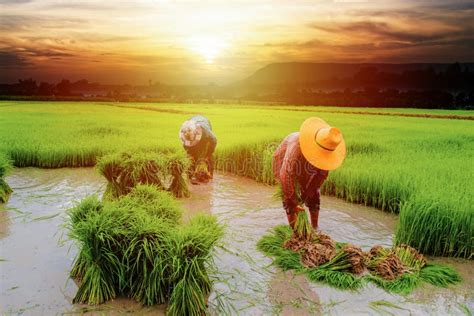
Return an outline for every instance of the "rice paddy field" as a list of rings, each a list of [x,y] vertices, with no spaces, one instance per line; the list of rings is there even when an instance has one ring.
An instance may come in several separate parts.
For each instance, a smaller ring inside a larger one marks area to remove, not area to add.
[[[331,173],[323,188],[323,193],[399,214],[399,221],[396,230],[396,243],[406,243],[427,254],[471,258],[473,253],[474,203],[474,121],[467,119],[453,119],[452,116],[472,117],[469,112],[392,109],[370,109],[397,115],[382,115],[341,113],[340,111],[357,111],[364,113],[365,109],[318,107],[262,106],[218,104],[175,104],[64,102],[0,102],[0,151],[6,154],[17,167],[36,167],[49,168],[94,166],[98,157],[108,153],[127,151],[179,149],[180,145],[177,135],[180,124],[193,114],[203,114],[210,119],[218,139],[216,164],[218,169],[249,177],[267,184],[274,184],[271,168],[271,156],[273,149],[283,137],[299,128],[304,119],[310,116],[319,116],[342,130],[348,149],[348,155],[342,167]],[[425,116],[401,116],[400,113],[421,114]],[[431,113],[438,117],[430,118]]]

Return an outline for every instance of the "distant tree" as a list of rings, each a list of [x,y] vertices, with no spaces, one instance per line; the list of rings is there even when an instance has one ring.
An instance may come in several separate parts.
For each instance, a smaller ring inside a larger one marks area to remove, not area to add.
[[[56,85],[57,94],[61,96],[67,96],[71,95],[71,84],[69,80],[63,79],[61,82]]]
[[[41,82],[38,89],[38,95],[45,96],[49,96],[54,94],[54,85],[46,82]]]
[[[24,95],[35,95],[37,91],[37,86],[36,81],[31,78],[27,79],[23,79],[25,80],[20,79],[18,84],[18,88],[19,94]]]

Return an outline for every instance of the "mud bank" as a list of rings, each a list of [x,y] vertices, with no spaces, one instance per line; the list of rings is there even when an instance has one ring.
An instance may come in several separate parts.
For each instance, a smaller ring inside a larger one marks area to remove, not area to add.
[[[271,260],[256,250],[255,244],[268,229],[276,225],[285,223],[286,219],[281,204],[272,197],[274,188],[258,184],[251,180],[222,174],[217,174],[213,183],[193,187],[191,198],[182,200],[189,216],[199,211],[211,212],[228,225],[223,249],[219,249],[215,259],[219,268],[214,292],[209,301],[214,314],[274,314],[299,315],[324,313],[339,314],[379,314],[385,312],[400,314],[462,314],[465,309],[474,310],[474,276],[470,272],[474,267],[473,262],[451,259],[435,259],[442,262],[454,265],[462,274],[464,281],[461,285],[445,289],[427,286],[406,297],[389,294],[375,287],[368,287],[357,293],[336,290],[326,286],[308,282],[304,277],[282,272],[270,265]],[[1,288],[0,313],[37,315],[70,313],[117,314],[132,312],[143,314],[163,314],[164,306],[142,308],[132,301],[124,298],[96,307],[72,305],[71,301],[78,287],[67,277],[77,250],[63,239],[64,211],[76,201],[93,193],[102,194],[106,182],[91,168],[43,170],[30,168],[16,170],[6,179],[14,191],[7,205],[0,206],[0,264]],[[329,197],[323,197],[320,218],[321,229],[337,240],[355,243],[367,249],[376,244],[391,246],[396,217],[370,208],[351,204]]]

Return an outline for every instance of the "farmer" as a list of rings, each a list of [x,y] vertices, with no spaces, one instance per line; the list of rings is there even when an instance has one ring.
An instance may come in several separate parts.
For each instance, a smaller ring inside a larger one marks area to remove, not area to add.
[[[179,136],[184,148],[191,159],[192,163],[189,173],[191,183],[196,184],[199,182],[208,182],[213,176],[213,161],[212,156],[216,147],[217,140],[212,131],[212,128],[209,120],[203,116],[198,115],[191,118],[183,123],[180,130]]]
[[[304,121],[299,132],[292,133],[286,137],[276,150],[273,156],[273,173],[282,186],[283,200],[283,206],[286,212],[289,224],[293,229],[297,217],[297,213],[305,210],[300,204],[304,203],[309,209],[312,228],[317,229],[320,206],[320,187],[327,177],[330,170],[338,168],[342,163],[345,157],[346,151],[344,139],[339,129],[328,125],[323,119],[312,117]]]

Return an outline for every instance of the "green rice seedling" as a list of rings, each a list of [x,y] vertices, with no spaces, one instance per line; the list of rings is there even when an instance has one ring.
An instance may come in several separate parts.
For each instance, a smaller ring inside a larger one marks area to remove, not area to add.
[[[102,175],[108,180],[107,188],[104,194],[104,199],[115,199],[130,192],[137,184],[150,184],[155,186],[160,189],[170,191],[177,197],[182,197],[187,196],[189,192],[185,176],[190,164],[189,159],[181,153],[166,153],[149,152],[145,153],[126,153],[106,155],[98,161],[97,168]],[[164,185],[171,177],[171,184],[168,186]]]
[[[96,195],[91,196],[87,197],[74,207],[68,210],[67,213],[70,219],[70,224],[73,226],[85,220],[88,216],[96,214],[101,211],[103,207],[102,203]]]
[[[190,193],[189,192],[187,180],[187,171],[190,167],[191,163],[188,157],[179,152],[169,157],[167,162],[168,168],[168,172],[172,177],[172,181],[169,190],[176,198],[188,197]]]
[[[368,280],[374,283],[379,287],[389,292],[405,295],[410,294],[414,289],[420,285],[421,281],[419,274],[415,273],[404,273],[399,277],[393,280],[387,280],[378,276],[371,274],[366,276],[367,280]]]
[[[424,281],[433,285],[440,287],[446,287],[451,284],[455,284],[462,281],[461,277],[457,271],[452,268],[448,266],[437,264],[427,264],[420,272],[420,278]]]
[[[170,225],[176,225],[180,223],[183,212],[178,202],[172,197],[170,193],[158,190],[155,186],[149,185],[141,185],[139,184],[130,191],[130,193],[111,203],[117,207],[124,210],[124,211],[133,209],[136,213],[139,210],[144,212],[151,216],[167,221]]]
[[[91,305],[95,305],[100,304],[114,298],[116,294],[113,282],[107,274],[103,270],[99,265],[93,263],[87,268],[83,278],[76,294],[73,300],[73,303],[87,303]]]
[[[185,315],[198,316],[207,314],[207,300],[210,290],[210,283],[202,258],[195,257],[185,262],[182,268],[177,270],[181,272],[175,287],[174,286],[167,311],[167,315]]]
[[[201,315],[206,313],[206,301],[211,289],[211,280],[207,271],[214,266],[210,252],[222,235],[223,229],[212,216],[205,215],[198,215],[185,226],[181,230],[177,231],[175,236],[169,242],[174,245],[170,248],[173,252],[170,254],[172,270],[171,279],[174,285],[169,304],[168,311],[169,315]]]
[[[358,277],[353,274],[349,272],[339,271],[331,269],[319,267],[307,270],[305,273],[310,280],[314,282],[321,282],[342,290],[356,290],[362,287],[365,283],[364,284],[365,279],[361,277]]]
[[[181,225],[182,210],[170,193],[161,191],[153,185],[137,185],[129,193],[115,200],[101,202],[95,197],[88,197],[68,212],[70,217],[69,236],[75,240],[81,249],[75,261],[71,274],[79,283],[79,289],[73,302],[99,304],[118,295],[128,295],[144,305],[162,304],[169,302],[170,314],[180,316],[184,312],[194,314],[197,310],[202,315],[206,310],[205,301],[211,290],[212,282],[208,271],[214,269],[211,252],[223,234],[223,228],[212,215],[198,215],[190,220],[186,226]],[[188,298],[181,301],[181,297]]]
[[[10,187],[4,179],[4,178],[11,169],[12,168],[11,161],[2,153],[0,153],[0,203],[4,203],[7,202],[8,198],[12,191]]]
[[[394,252],[404,265],[404,266],[408,268],[413,272],[419,272],[426,264],[426,259],[415,249],[409,246],[405,245],[401,245],[394,248]]]
[[[297,213],[297,216],[294,227],[295,234],[300,238],[307,240],[311,240],[313,236],[313,229],[309,221],[306,211],[301,211]]]
[[[201,104],[130,104],[118,107],[114,103],[82,102],[4,102],[0,108],[0,152],[5,152],[17,167],[35,166],[48,168],[94,166],[100,157],[112,153],[153,151],[167,154],[182,149],[175,132],[189,114],[198,112],[210,118],[219,141],[216,153],[216,169],[249,177],[267,184],[276,183],[271,168],[272,149],[288,134],[298,130],[301,123],[309,116],[319,116],[342,130],[347,146],[347,156],[341,168],[331,172],[321,189],[322,193],[343,198],[350,202],[373,206],[388,212],[400,213],[395,242],[411,245],[424,254],[470,258],[474,252],[474,222],[472,218],[474,201],[473,168],[469,162],[474,153],[472,121],[450,120],[448,115],[442,120],[419,117],[368,115],[354,109],[340,114],[341,108],[284,106]],[[381,112],[410,113],[414,111],[427,116],[434,115],[439,110],[387,109],[376,109]],[[106,196],[121,194],[108,185]],[[442,113],[458,115],[459,111],[448,111]],[[446,156],[446,147],[451,152]]]
[[[155,153],[123,153],[119,154],[113,154],[104,156],[98,161],[97,168],[102,175],[109,181],[103,198],[112,199],[117,198],[130,192],[132,188],[138,184],[152,184],[163,189],[162,181],[159,172],[162,172],[161,167],[163,162],[159,160],[160,156]]]
[[[72,228],[71,233],[72,238],[76,239],[82,247],[80,251],[79,260],[81,261],[75,263],[76,269],[73,274],[77,276],[81,277],[81,282],[73,302],[93,304],[93,305],[102,303],[116,296],[116,289],[115,275],[120,273],[121,263],[116,251],[121,246],[117,235],[120,235],[120,220],[126,221],[125,216],[119,212],[114,212],[104,210],[104,212],[98,213],[77,224]]]
[[[126,247],[123,255],[125,266],[128,267],[126,272],[127,278],[125,287],[130,289],[131,296],[144,305],[149,305],[162,304],[166,302],[169,296],[171,286],[168,275],[173,272],[167,266],[167,262],[169,255],[167,247],[167,238],[169,238],[171,227],[168,223],[149,216],[142,216],[138,215],[130,228],[132,236]]]

